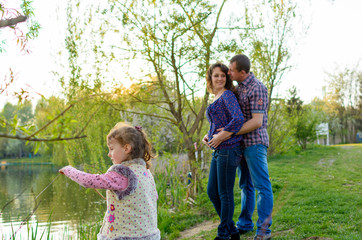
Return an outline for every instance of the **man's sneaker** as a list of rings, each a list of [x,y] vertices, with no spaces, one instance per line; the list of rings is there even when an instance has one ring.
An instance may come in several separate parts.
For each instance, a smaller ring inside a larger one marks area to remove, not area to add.
[[[268,240],[272,239],[270,232],[269,234],[263,235],[255,235],[254,240]]]
[[[230,240],[240,240],[240,236],[239,233],[234,233],[236,234],[231,234]]]
[[[244,230],[238,229],[240,235],[247,234],[248,232],[252,232],[254,230]]]

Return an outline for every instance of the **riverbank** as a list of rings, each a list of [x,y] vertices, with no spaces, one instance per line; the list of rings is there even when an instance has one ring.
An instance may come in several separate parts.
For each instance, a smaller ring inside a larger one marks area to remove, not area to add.
[[[22,165],[29,164],[53,164],[50,160],[50,158],[48,157],[39,156],[39,157],[24,158],[6,159],[0,159],[0,166],[6,166],[18,164],[24,164]]]

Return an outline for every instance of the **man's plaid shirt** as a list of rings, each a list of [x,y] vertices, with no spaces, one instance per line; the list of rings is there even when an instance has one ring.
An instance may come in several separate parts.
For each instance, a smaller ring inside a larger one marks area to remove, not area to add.
[[[267,121],[268,95],[268,91],[266,87],[259,80],[255,78],[254,74],[251,71],[250,74],[247,79],[246,79],[239,84],[237,89],[239,94],[239,102],[242,112],[244,116],[244,122],[246,122],[252,118],[252,113],[263,113],[263,123],[261,127],[253,131],[243,135],[243,147],[247,147],[258,144],[262,144],[268,147],[269,145],[269,139],[267,131]]]

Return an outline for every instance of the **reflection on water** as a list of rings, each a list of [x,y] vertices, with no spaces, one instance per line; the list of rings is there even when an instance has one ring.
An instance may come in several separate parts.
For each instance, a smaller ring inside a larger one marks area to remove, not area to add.
[[[38,230],[37,236],[40,237],[42,231],[47,231],[50,222],[51,239],[76,239],[77,229],[80,223],[85,224],[95,224],[102,221],[106,205],[105,201],[93,191],[82,187],[63,176],[59,176],[35,201],[36,196],[57,176],[59,167],[51,165],[44,165],[36,164],[26,165],[17,165],[1,166],[0,173],[0,211],[9,202],[0,215],[0,239],[10,239],[13,232],[15,232],[20,228],[16,239],[28,239],[28,227]],[[38,207],[27,225],[20,227],[20,225],[38,205]],[[20,196],[10,203],[19,194],[24,191]]]

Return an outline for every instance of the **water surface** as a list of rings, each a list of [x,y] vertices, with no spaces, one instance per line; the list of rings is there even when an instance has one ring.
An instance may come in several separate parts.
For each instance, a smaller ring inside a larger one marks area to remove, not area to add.
[[[40,239],[41,233],[48,230],[49,222],[51,222],[50,231],[51,239],[77,239],[77,230],[80,224],[87,225],[92,225],[101,222],[106,208],[106,202],[91,189],[85,189],[57,172],[60,167],[49,164],[6,164],[2,163],[0,167],[0,212],[3,211],[0,215],[0,239],[10,239],[13,232],[17,232],[15,239],[32,239],[28,237],[29,228],[31,236],[31,229],[38,231],[36,239]],[[27,225],[21,226],[21,223],[31,215]],[[43,193],[42,191],[48,186],[49,186]],[[53,184],[49,185],[53,180]],[[104,196],[106,192],[102,192]],[[40,197],[36,198],[40,193]],[[47,239],[43,235],[43,239]],[[34,214],[31,213],[35,210]]]

